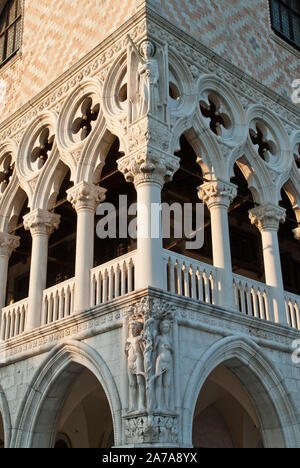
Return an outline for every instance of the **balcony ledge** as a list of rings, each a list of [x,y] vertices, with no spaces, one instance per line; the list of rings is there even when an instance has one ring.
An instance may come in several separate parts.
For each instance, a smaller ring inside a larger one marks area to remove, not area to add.
[[[83,341],[95,336],[123,327],[123,319],[124,311],[130,304],[140,301],[145,295],[171,302],[178,310],[178,325],[204,331],[224,337],[234,335],[244,336],[246,338],[250,338],[259,345],[289,353],[292,351],[291,342],[300,337],[300,332],[288,326],[265,321],[236,312],[188,298],[153,288],[139,290],[95,307],[80,314],[73,315],[50,324],[38,328],[0,343],[0,367],[37,355],[48,352],[61,343],[71,340]]]

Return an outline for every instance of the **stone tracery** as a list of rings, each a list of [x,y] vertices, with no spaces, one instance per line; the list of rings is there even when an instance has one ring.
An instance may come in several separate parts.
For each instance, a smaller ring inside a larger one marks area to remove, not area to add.
[[[192,64],[191,75],[188,79],[179,74],[170,73],[170,83],[176,82],[176,88],[169,89],[169,99],[162,99],[166,111],[164,115],[158,110],[159,96],[158,91],[165,83],[161,71],[162,57],[166,60],[160,43],[160,55],[154,55],[145,43],[145,55],[158,62],[151,64],[153,75],[152,83],[146,73],[151,74],[151,70],[134,65],[134,74],[145,75],[138,88],[134,87],[136,102],[130,102],[130,74],[124,74],[124,49],[121,58],[117,59],[114,66],[122,65],[122,72],[115,79],[117,93],[112,93],[112,100],[120,101],[120,107],[103,103],[103,90],[111,72],[103,73],[101,85],[87,82],[69,95],[60,112],[58,125],[52,126],[50,135],[40,134],[40,146],[34,146],[34,160],[41,159],[42,163],[39,169],[46,165],[55,172],[55,163],[60,157],[72,170],[72,181],[85,184],[86,174],[92,174],[96,164],[104,164],[103,149],[109,140],[106,131],[117,134],[120,138],[125,155],[119,162],[119,170],[124,173],[128,181],[138,185],[150,181],[162,186],[166,180],[170,180],[178,167],[178,162],[172,154],[170,141],[179,140],[179,136],[187,129],[193,128],[196,118],[199,122],[199,131],[195,138],[207,142],[209,138],[204,121],[209,118],[216,151],[210,151],[211,170],[207,175],[213,187],[224,195],[217,181],[224,174],[224,184],[229,184],[234,159],[247,153],[245,164],[251,166],[251,156],[257,164],[253,175],[259,183],[268,182],[267,195],[262,194],[262,201],[277,205],[276,190],[270,187],[279,183],[279,171],[264,179],[258,169],[263,162],[254,158],[250,148],[249,137],[255,117],[246,124],[244,111],[252,103],[244,97],[239,97],[244,104],[238,109],[228,99],[219,101],[214,97],[224,95],[224,89],[231,93],[230,87],[222,81],[222,85],[216,81],[205,102],[202,94],[189,91],[197,85],[190,78],[201,79],[201,71]],[[174,413],[173,374],[175,345],[173,336],[174,314],[167,305],[151,304],[146,299],[128,312],[130,318],[128,331],[129,335],[125,346],[127,357],[127,375],[129,382],[129,404],[125,424],[128,443],[142,443],[150,441],[175,443],[178,439],[178,419]],[[270,139],[255,124],[251,143],[258,143],[260,156],[266,162],[276,150]],[[294,152],[288,151],[284,141],[284,152],[278,153],[279,160],[285,162],[282,166],[285,178],[289,178],[293,155],[299,170],[298,158],[299,147]],[[201,103],[203,120],[201,120],[199,106],[189,114],[185,105],[190,96],[196,102]],[[6,189],[12,173],[5,168],[2,182],[2,188]],[[29,183],[33,191],[43,179],[38,175]],[[149,118],[144,125],[143,118],[148,114],[160,121],[154,124]],[[24,173],[19,164],[16,171],[21,182]],[[54,135],[60,150],[48,157],[57,144],[53,142]],[[136,115],[129,113],[130,104],[137,107]],[[79,161],[82,167],[93,167],[87,171],[78,171]],[[235,193],[232,187],[226,195],[231,199]],[[169,71],[173,70],[171,51]],[[138,129],[135,124],[139,117],[141,125]],[[54,189],[48,186],[43,193]],[[41,199],[37,197],[35,208]],[[119,278],[116,272],[115,284]],[[97,183],[89,178],[89,183]],[[258,112],[257,121],[261,117]],[[101,102],[101,106],[94,103]]]

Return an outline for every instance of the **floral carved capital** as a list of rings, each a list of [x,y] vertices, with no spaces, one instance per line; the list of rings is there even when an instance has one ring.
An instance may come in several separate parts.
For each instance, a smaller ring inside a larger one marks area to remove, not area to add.
[[[20,237],[14,236],[7,233],[2,233],[1,231],[0,236],[0,256],[3,256],[9,258],[14,250],[15,250],[19,247],[20,243]]]
[[[50,212],[46,210],[37,209],[24,216],[24,226],[25,230],[30,230],[32,236],[39,235],[43,235],[50,236],[54,230],[58,229],[60,222],[60,215]]]
[[[257,227],[261,231],[267,230],[271,230],[278,231],[279,227],[279,223],[283,223],[286,218],[286,210],[278,206],[269,204],[265,205],[262,205],[249,211],[249,216],[251,223]]]
[[[171,180],[174,174],[179,168],[179,158],[159,151],[145,149],[137,153],[123,157],[118,162],[119,171],[123,173],[127,182],[133,182],[137,188],[140,183],[150,182],[157,183],[162,187],[165,183]]]
[[[78,212],[83,209],[84,210],[88,210],[95,211],[98,205],[105,200],[106,189],[86,182],[81,182],[81,183],[73,187],[67,191],[68,200],[72,205],[74,209]]]
[[[216,206],[225,206],[227,209],[237,194],[237,187],[233,184],[219,180],[215,181],[207,182],[198,188],[198,193],[199,197],[208,207],[210,209]]]

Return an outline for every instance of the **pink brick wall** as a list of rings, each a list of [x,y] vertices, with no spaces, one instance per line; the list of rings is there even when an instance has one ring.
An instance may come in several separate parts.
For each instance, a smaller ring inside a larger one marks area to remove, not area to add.
[[[48,0],[24,0],[24,28],[22,44],[22,57],[17,60],[12,60],[0,70],[0,79],[7,81],[7,103],[1,114],[0,121],[5,119],[49,84],[103,40],[136,12],[136,5],[141,4],[141,0],[56,0],[52,3]],[[154,0],[161,4],[163,13],[172,23],[176,24],[252,76],[285,96],[290,97],[292,80],[300,77],[299,58],[272,40],[270,36],[268,4],[268,0]]]
[[[0,117],[1,121],[12,113],[52,82],[61,74],[85,55],[129,18],[136,10],[136,0],[57,0],[53,1],[47,0],[24,0],[24,27],[22,45],[22,58],[16,61],[13,59],[0,70],[0,79],[7,80],[7,102],[5,108]]]
[[[298,52],[298,57],[276,42],[271,37],[269,6],[269,0],[160,0],[163,13],[172,23],[177,25],[207,46],[270,88],[289,98],[291,94],[291,84],[293,80],[300,77],[300,61]]]

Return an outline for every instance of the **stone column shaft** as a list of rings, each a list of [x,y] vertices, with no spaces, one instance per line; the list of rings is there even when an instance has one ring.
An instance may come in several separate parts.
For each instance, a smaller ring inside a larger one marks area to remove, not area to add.
[[[58,228],[60,220],[60,216],[48,211],[37,209],[24,217],[24,227],[26,230],[30,230],[32,238],[32,246],[30,271],[29,292],[28,315],[26,321],[26,331],[31,330],[41,325],[41,317],[43,290],[46,289],[47,275],[48,251],[48,243],[49,237],[54,230]]]
[[[77,226],[76,249],[75,282],[74,313],[79,313],[88,309],[90,305],[90,271],[93,267],[94,253],[94,232],[95,228],[94,223],[95,212],[98,205],[105,200],[105,196],[106,190],[93,184],[89,184],[85,182],[82,182],[68,190],[68,199],[77,213]]]
[[[218,285],[219,297],[219,305],[230,308],[236,308],[234,298],[231,253],[228,217],[228,209],[232,200],[235,198],[237,191],[236,186],[230,183],[219,180],[208,182],[199,187],[199,197],[203,202],[207,204],[211,217],[213,256],[213,263],[215,267],[219,268],[220,272],[220,280]]]
[[[256,225],[261,232],[264,262],[266,284],[273,288],[273,302],[274,318],[276,323],[287,324],[287,319],[285,310],[284,295],[284,290],[278,238],[279,223],[285,221],[286,212],[284,209],[277,206],[269,205],[264,205],[250,211],[249,216],[252,224]]]
[[[119,169],[124,175],[128,182],[133,182],[136,188],[138,208],[137,209],[137,219],[138,231],[137,246],[138,250],[135,268],[135,285],[136,289],[142,289],[150,286],[163,289],[167,286],[164,283],[164,270],[161,219],[160,209],[161,203],[161,191],[165,182],[170,180],[175,172],[179,167],[179,159],[175,156],[157,151],[145,149],[137,153],[121,158],[118,162]]]

